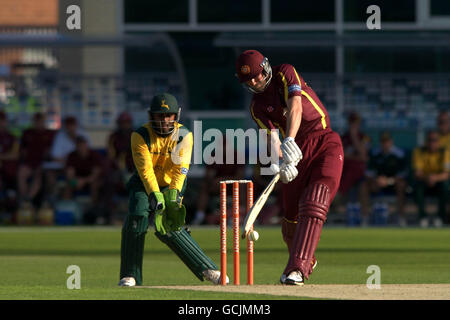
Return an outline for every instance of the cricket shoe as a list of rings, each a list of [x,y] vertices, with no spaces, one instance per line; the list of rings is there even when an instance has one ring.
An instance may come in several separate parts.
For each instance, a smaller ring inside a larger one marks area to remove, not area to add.
[[[136,282],[134,278],[132,277],[125,277],[120,280],[118,285],[121,286],[127,287],[131,287],[136,285]]]
[[[221,284],[221,272],[218,270],[209,269],[204,271],[203,270],[203,275],[205,278],[207,280],[211,282],[216,285],[217,285]],[[230,283],[229,282],[229,278],[230,277],[226,276],[226,284]]]
[[[304,285],[304,280],[302,275],[300,271],[299,270],[295,270],[291,272],[290,271],[289,275],[282,274],[281,279],[280,277],[280,282],[285,285],[295,285],[300,286]]]
[[[285,285],[300,285],[298,286],[304,285],[304,280],[302,275],[300,271],[296,270],[294,270],[288,275],[282,274],[280,278],[280,282]],[[316,258],[314,256],[312,261],[311,262],[313,271],[316,267],[318,262]]]

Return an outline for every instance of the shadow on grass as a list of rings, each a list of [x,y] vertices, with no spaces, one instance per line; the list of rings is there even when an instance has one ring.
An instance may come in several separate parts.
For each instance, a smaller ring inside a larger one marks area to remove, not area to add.
[[[43,255],[50,256],[113,256],[120,255],[120,249],[99,249],[80,250],[70,249],[50,249],[0,249],[0,256],[17,256],[32,255],[39,256]],[[398,253],[421,253],[425,254],[430,253],[448,253],[448,248],[334,248],[329,247],[325,248],[318,248],[317,253]],[[286,248],[275,249],[277,248],[259,248],[255,250],[255,254],[260,255],[285,253]],[[156,255],[166,255],[171,252],[170,249],[161,248],[155,249],[145,249],[145,253]],[[218,250],[214,249],[207,249],[203,251],[208,255],[213,255],[218,254]]]

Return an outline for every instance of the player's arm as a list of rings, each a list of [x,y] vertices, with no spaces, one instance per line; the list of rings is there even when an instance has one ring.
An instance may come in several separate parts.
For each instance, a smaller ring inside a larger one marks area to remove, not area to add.
[[[423,157],[419,148],[416,148],[413,152],[412,162],[412,166],[414,171],[414,174],[415,178],[420,180],[424,179],[425,176],[423,171],[424,165]]]
[[[193,137],[190,131],[183,139],[180,143],[178,143],[171,156],[173,164],[171,170],[171,181],[169,189],[175,189],[181,192],[181,191],[189,169],[191,158],[193,146]]]
[[[287,110],[286,133],[286,137],[291,137],[295,139],[296,136],[301,124],[302,114],[303,111],[301,97],[299,96],[294,96],[289,98],[287,103],[287,107],[288,111]]]
[[[136,132],[133,132],[131,138],[131,147],[133,160],[138,174],[145,188],[148,195],[149,195],[153,192],[158,192],[160,191],[154,171],[150,152],[147,145],[144,140],[142,136]]]
[[[295,141],[296,136],[300,127],[303,109],[302,110],[301,93],[302,88],[301,84],[301,80],[293,66],[289,65],[283,65],[278,75],[283,88],[285,102],[287,107],[286,122],[286,136],[281,145],[281,149],[283,157],[285,163],[296,166],[303,157],[302,153]]]
[[[442,159],[443,163],[442,164],[443,169],[442,172],[432,175],[432,179],[434,183],[436,183],[448,180],[450,177],[449,173],[450,171],[450,151],[447,149],[443,151],[444,153]]]

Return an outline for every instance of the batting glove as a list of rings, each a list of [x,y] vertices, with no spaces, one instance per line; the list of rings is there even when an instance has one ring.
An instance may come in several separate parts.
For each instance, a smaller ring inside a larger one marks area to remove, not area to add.
[[[283,142],[281,145],[281,150],[284,162],[288,164],[293,163],[295,167],[303,157],[302,153],[300,149],[295,141],[293,137],[288,137],[283,140]]]
[[[294,163],[287,163],[289,164],[283,163],[280,168],[280,179],[282,182],[286,184],[290,182],[296,178],[298,174],[298,171]]]

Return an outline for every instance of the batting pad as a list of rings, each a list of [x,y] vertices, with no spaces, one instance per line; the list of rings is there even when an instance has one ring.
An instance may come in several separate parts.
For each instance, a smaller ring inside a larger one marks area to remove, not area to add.
[[[218,268],[215,264],[203,251],[195,240],[191,236],[189,232],[183,228],[179,231],[174,231],[170,232],[165,235],[161,235],[159,232],[155,232],[156,237],[167,245],[184,263],[199,280],[204,281],[203,272],[204,271],[209,269],[218,270]]]

